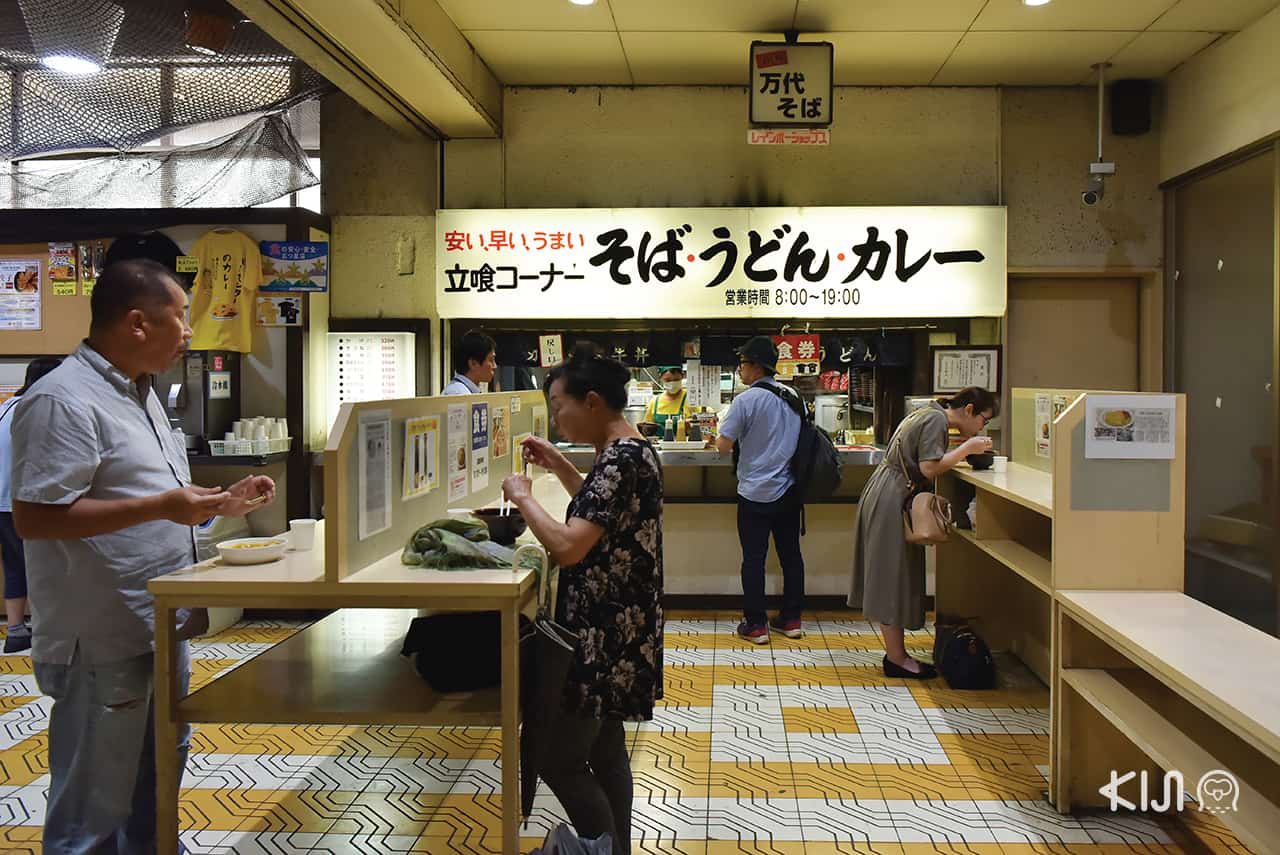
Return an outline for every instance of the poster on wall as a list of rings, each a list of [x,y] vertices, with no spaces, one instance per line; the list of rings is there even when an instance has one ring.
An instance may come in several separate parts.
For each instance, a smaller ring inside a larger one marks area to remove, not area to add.
[[[405,428],[404,457],[402,488],[402,501],[424,496],[438,488],[440,483],[439,460],[439,418],[435,417],[407,418]]]
[[[493,455],[494,459],[504,458],[508,455],[510,438],[509,431],[508,407],[496,407],[493,409],[491,430]]]
[[[820,337],[816,335],[786,335],[771,337],[778,350],[777,379],[787,380],[818,375],[821,361],[821,352]]]
[[[391,462],[391,425],[390,412],[383,410],[360,413],[358,440],[358,538],[362,540],[391,528],[391,495],[392,485]]]
[[[448,501],[452,503],[465,499],[468,493],[467,445],[471,437],[468,425],[468,408],[466,403],[448,406],[447,458],[445,462],[448,468]]]
[[[902,206],[898,207],[823,207],[443,210],[437,214],[436,287],[438,312],[442,318],[518,317],[536,319],[637,317],[670,319],[1003,317],[1007,305],[1006,210],[997,206]]]
[[[1046,393],[1036,393],[1035,398],[1035,453],[1038,458],[1049,458],[1051,450],[1051,427],[1052,423],[1051,408],[1051,396]]]
[[[33,331],[42,330],[41,295],[41,258],[17,259],[0,259],[0,329]]]
[[[489,481],[489,447],[490,443],[489,422],[489,404],[472,404],[471,409],[471,447],[472,453],[471,476],[472,491],[475,492],[487,488]]]
[[[522,406],[522,401],[520,395],[513,395],[510,399],[510,413],[513,415],[520,413]]]
[[[274,327],[302,327],[303,298],[292,296],[276,296],[259,296],[256,301],[257,311],[257,322],[259,326]]]
[[[79,243],[77,247],[80,262],[79,269],[81,294],[86,297],[91,296],[100,272],[104,266],[105,260],[106,243],[101,240],[96,241]]]
[[[75,242],[51,242],[47,245],[49,249],[48,268],[52,294],[56,296],[75,296],[77,292],[77,254]]]
[[[522,433],[511,436],[511,446],[513,458],[513,471],[517,471],[517,467],[527,467],[524,458],[523,445],[525,440],[534,435],[530,433]]]
[[[1175,455],[1176,437],[1176,395],[1088,395],[1086,399],[1085,426],[1086,439],[1085,456],[1091,459],[1173,459]]]
[[[546,407],[542,405],[535,405],[532,409],[532,434],[542,438],[548,438],[547,411]]]
[[[933,394],[953,394],[969,386],[977,386],[996,393],[1000,392],[1000,358],[1001,348],[997,346],[948,346],[931,346],[933,369]]]
[[[259,292],[327,292],[328,242],[278,241],[262,241],[261,244],[263,283],[259,288]]]

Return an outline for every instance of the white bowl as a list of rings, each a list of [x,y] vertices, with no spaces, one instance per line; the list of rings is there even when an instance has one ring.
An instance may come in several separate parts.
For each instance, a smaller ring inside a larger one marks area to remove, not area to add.
[[[229,564],[243,565],[264,563],[280,559],[284,554],[288,546],[288,539],[279,535],[275,537],[252,537],[232,539],[220,542],[216,547],[223,561]]]

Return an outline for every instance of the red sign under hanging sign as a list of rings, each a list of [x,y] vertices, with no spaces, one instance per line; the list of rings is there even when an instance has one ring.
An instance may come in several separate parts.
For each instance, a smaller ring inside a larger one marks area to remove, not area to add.
[[[781,379],[793,379],[801,377],[818,376],[821,359],[820,335],[788,335],[771,337],[778,350],[777,377]]]

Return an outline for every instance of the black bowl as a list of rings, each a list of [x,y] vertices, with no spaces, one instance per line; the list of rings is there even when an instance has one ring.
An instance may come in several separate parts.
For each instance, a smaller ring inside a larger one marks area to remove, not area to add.
[[[978,471],[987,470],[993,466],[995,456],[994,452],[985,452],[966,456],[966,460],[973,469]]]
[[[499,508],[482,508],[473,510],[474,515],[484,521],[488,527],[490,539],[500,545],[509,546],[513,545],[518,537],[526,531],[528,525],[518,509],[511,507],[507,515],[503,516]]]

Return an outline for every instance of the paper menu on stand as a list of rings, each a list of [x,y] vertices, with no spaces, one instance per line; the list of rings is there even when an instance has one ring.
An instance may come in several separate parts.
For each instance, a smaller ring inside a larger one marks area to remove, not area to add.
[[[468,417],[469,408],[465,403],[448,406],[447,456],[445,461],[448,473],[448,501],[452,503],[465,499],[468,494],[468,475],[466,447],[470,440]]]
[[[37,331],[42,329],[41,279],[42,261],[38,258],[12,259],[0,259],[0,330],[14,330]]]
[[[439,417],[424,417],[407,419],[405,427],[404,460],[402,490],[402,501],[426,495],[438,488],[440,483],[439,458]]]
[[[391,495],[392,487],[391,464],[391,426],[390,411],[367,411],[360,414],[358,441],[358,534],[360,541],[391,527]]]
[[[473,492],[487,488],[489,481],[489,404],[471,404],[471,447],[472,451],[471,474],[471,488]]]
[[[1050,395],[1046,393],[1036,393],[1035,398],[1035,453],[1037,457],[1044,458],[1050,457],[1051,413]]]
[[[1085,457],[1092,459],[1171,459],[1175,457],[1177,421],[1177,398],[1172,395],[1087,395],[1085,403]]]
[[[542,405],[536,405],[532,407],[532,433],[537,436],[544,439],[548,438],[547,408]]]

